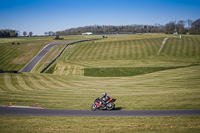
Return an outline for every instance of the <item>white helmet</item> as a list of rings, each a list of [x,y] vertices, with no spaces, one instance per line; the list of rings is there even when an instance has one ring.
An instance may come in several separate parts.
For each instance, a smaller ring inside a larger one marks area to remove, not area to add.
[[[104,97],[108,96],[107,95],[107,93],[105,92],[101,95]]]

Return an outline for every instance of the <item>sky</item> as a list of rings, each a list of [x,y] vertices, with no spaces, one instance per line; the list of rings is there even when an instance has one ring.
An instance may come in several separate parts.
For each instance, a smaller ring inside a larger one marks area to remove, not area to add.
[[[186,19],[196,20],[200,18],[200,0],[0,0],[0,29],[8,29],[19,30],[22,36],[23,31],[29,32],[32,31],[34,35],[44,35],[44,32],[49,31],[54,31],[54,32],[72,28],[90,25],[124,25],[139,24],[150,25],[159,24],[164,25],[170,21],[179,20],[188,20]]]

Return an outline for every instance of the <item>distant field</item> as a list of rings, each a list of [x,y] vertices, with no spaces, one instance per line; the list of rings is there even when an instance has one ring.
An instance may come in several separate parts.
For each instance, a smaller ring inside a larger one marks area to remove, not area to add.
[[[163,34],[154,34],[152,35],[136,35],[118,36],[100,40],[76,44],[68,48],[63,54],[59,60],[56,64],[53,74],[66,75],[77,75],[82,76],[84,75],[91,76],[93,75],[84,74],[84,70],[90,70],[95,69],[104,68],[108,70],[120,68],[116,71],[120,71],[120,69],[126,69],[127,67],[135,69],[139,67],[145,67],[149,68],[154,67],[160,68],[167,67],[187,66],[193,64],[200,64],[200,36],[185,36],[181,39],[176,36],[167,36]],[[165,37],[169,37],[159,56],[158,53],[162,42]],[[110,76],[106,74],[105,77]],[[129,73],[128,71],[124,73]],[[129,74],[126,76],[130,76]]]
[[[98,38],[102,36],[80,36],[76,35],[78,36],[63,36],[64,40],[52,40],[53,37],[55,37],[56,36],[47,37],[27,37],[9,38],[0,38],[0,69],[9,70],[16,70],[18,71],[22,69],[38,52],[45,46],[50,43],[64,41],[83,40],[85,39]],[[12,41],[20,43],[19,45],[11,45]],[[53,55],[52,54],[49,58],[49,60],[52,60],[52,58],[50,58],[55,56]],[[56,50],[58,51],[55,53],[57,56],[57,53],[60,50]],[[63,45],[59,46],[62,48]]]

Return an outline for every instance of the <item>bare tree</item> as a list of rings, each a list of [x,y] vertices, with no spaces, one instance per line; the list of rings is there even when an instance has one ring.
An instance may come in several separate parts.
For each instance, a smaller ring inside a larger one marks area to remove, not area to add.
[[[170,34],[174,33],[175,31],[175,22],[173,21],[170,22],[165,25],[165,33]]]
[[[198,19],[192,23],[191,32],[193,34],[200,34],[200,19]]]
[[[180,34],[186,34],[187,30],[185,28],[186,21],[182,20],[178,21],[178,22],[176,26],[177,28],[177,32]]]

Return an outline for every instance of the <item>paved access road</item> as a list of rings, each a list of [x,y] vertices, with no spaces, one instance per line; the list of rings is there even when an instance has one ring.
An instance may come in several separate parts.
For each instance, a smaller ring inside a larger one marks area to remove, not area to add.
[[[98,110],[100,111],[81,110],[62,110],[46,109],[42,109],[24,108],[20,108],[14,107],[16,108],[10,107],[0,107],[0,116],[41,116],[88,116],[92,117],[97,116],[200,116],[200,110],[114,110],[110,111],[104,110],[106,111]]]
[[[47,53],[48,52],[50,52],[48,51],[56,45],[59,44],[63,44],[73,42],[71,41],[64,41],[66,42],[61,42],[53,43],[46,45],[35,57],[20,70],[20,72],[30,72],[36,65]]]

